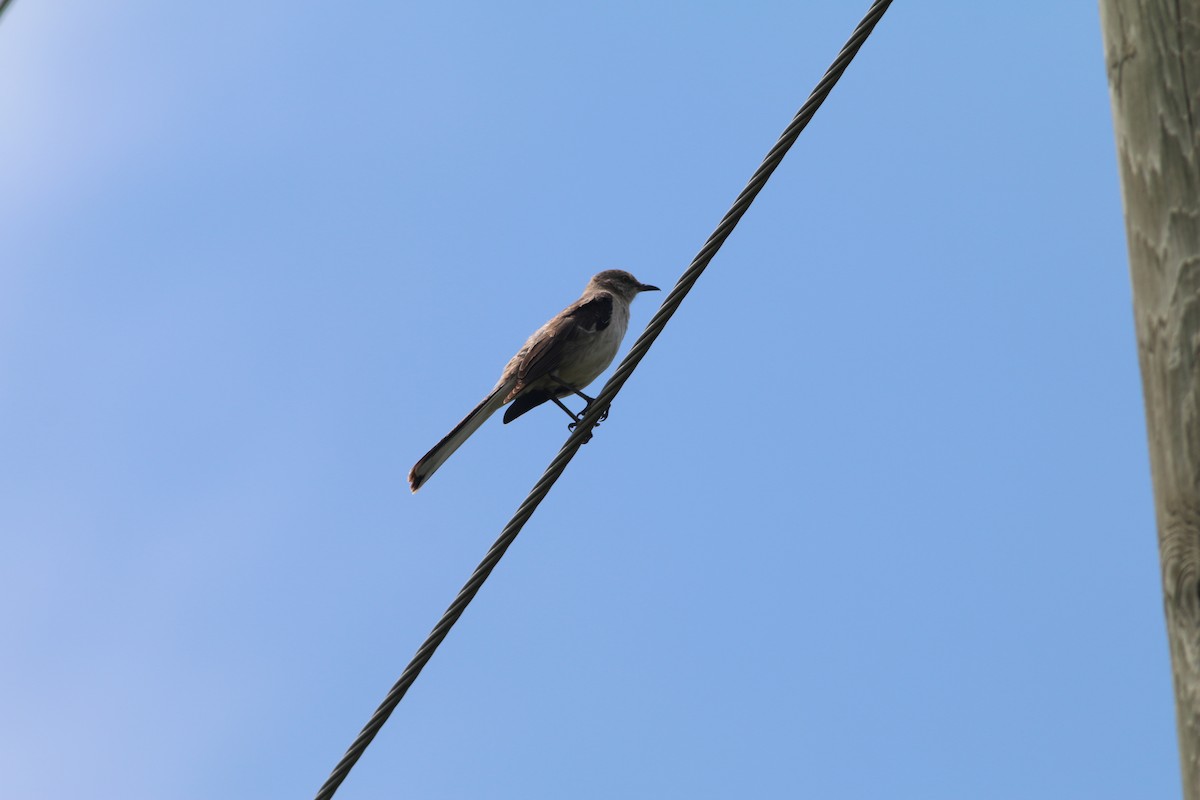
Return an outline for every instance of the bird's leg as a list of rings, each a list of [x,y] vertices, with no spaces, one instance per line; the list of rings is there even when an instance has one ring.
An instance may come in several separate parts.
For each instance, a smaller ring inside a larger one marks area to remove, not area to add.
[[[583,413],[577,414],[569,409],[559,398],[551,396],[551,400],[569,416],[571,417],[573,421],[572,426],[580,421]]]
[[[562,387],[567,389],[576,395],[585,400],[586,405],[584,411],[579,414],[580,419],[585,414],[588,409],[596,399],[584,393],[580,390],[563,381],[556,376],[552,374],[548,376]],[[609,409],[605,408],[597,420],[597,425],[608,418]]]
[[[583,414],[582,412],[578,415],[571,411],[563,402],[554,396],[550,399],[572,418],[573,422],[568,425],[568,431],[574,431],[579,422],[582,420]],[[581,443],[586,444],[592,437],[590,431]]]

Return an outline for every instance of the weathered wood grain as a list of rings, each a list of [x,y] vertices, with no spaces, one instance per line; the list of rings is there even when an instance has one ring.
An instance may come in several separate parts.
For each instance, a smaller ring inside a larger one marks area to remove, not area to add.
[[[1200,800],[1200,367],[1200,142],[1197,125],[1200,112],[1200,0],[1100,0],[1100,8],[1122,188],[1134,302],[1134,314],[1144,395],[1157,522],[1167,630],[1173,669],[1184,798]]]

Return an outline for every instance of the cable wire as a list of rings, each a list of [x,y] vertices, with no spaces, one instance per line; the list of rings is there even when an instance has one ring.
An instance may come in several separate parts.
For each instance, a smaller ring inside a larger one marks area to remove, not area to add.
[[[892,1],[876,0],[870,8],[834,61],[692,262],[665,299],[616,371],[586,410],[582,419],[414,656],[400,677],[336,766],[316,796],[316,800],[329,800],[366,749],[514,540],[560,476],[602,414],[606,410],[769,178],[839,79]]]

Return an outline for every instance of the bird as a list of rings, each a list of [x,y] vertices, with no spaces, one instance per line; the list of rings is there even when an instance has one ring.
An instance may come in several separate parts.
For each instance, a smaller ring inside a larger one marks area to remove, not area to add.
[[[642,283],[626,270],[610,269],[597,273],[590,279],[581,296],[532,334],[507,364],[494,388],[440,441],[413,466],[408,475],[410,489],[415,494],[436,470],[491,416],[503,406],[508,405],[502,421],[506,424],[547,401],[553,401],[577,422],[583,416],[574,414],[560,399],[575,394],[590,404],[594,399],[581,392],[611,364],[628,328],[631,301],[641,292],[658,291],[658,287]]]

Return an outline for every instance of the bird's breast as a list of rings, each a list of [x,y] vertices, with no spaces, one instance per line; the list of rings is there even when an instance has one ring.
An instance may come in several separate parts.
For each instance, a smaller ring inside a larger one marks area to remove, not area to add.
[[[571,358],[565,358],[562,366],[558,371],[558,377],[567,383],[581,389],[597,378],[612,362],[618,351],[627,329],[629,321],[629,309],[627,304],[619,303],[614,305],[610,323],[604,328],[582,335],[578,342],[578,352]]]

